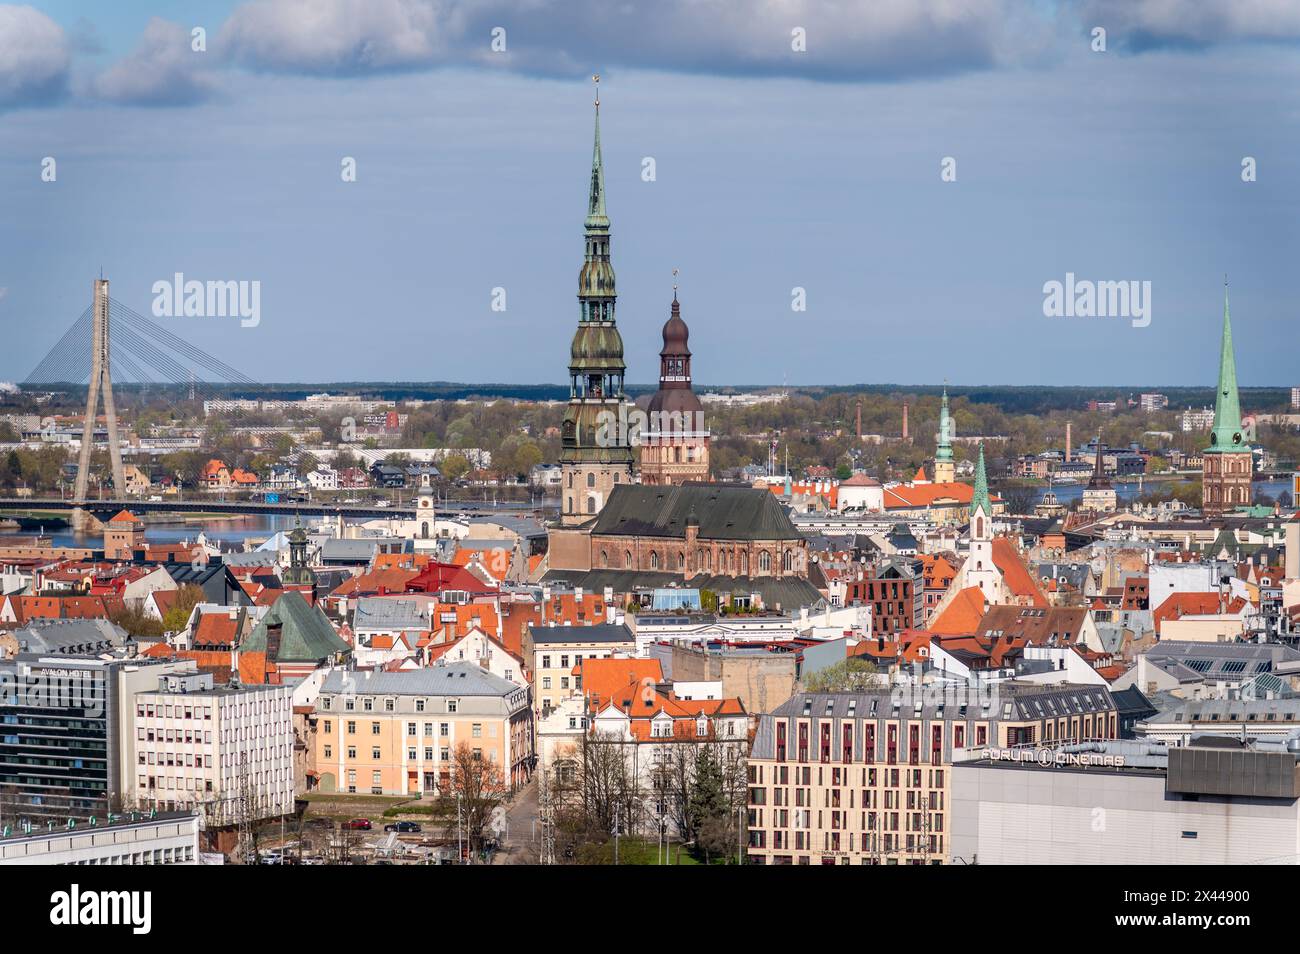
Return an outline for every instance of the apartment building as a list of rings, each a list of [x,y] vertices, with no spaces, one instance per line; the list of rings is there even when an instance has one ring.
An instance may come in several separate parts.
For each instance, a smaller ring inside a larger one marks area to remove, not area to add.
[[[919,626],[924,619],[924,563],[920,559],[899,556],[884,559],[877,565],[863,569],[858,576],[848,581],[845,597],[846,605],[862,605],[872,607],[872,628],[875,633],[884,634],[898,633]]]
[[[415,795],[446,790],[457,746],[469,745],[476,757],[496,762],[511,789],[526,782],[533,767],[534,732],[529,689],[493,674],[471,662],[455,662],[416,670],[393,672],[334,670],[324,680],[317,707],[316,764],[321,775],[319,791],[385,795]]]
[[[160,675],[156,688],[135,693],[135,772],[129,777],[131,804],[141,808],[201,811],[208,827],[224,827],[239,823],[241,819],[259,820],[293,813],[294,790],[292,687],[280,685],[215,684],[211,672],[180,672]]]
[[[636,650],[635,637],[626,625],[603,623],[589,626],[530,626],[524,637],[524,660],[531,666],[534,694],[538,710],[543,716],[569,697],[578,693],[579,685],[574,670],[581,660],[607,658],[617,654],[634,655]]]
[[[950,785],[954,750],[991,746],[1010,747],[1118,737],[1116,702],[1105,687],[1066,685],[1041,686],[1008,682],[973,690],[904,687],[861,693],[799,693],[760,721],[749,759],[749,861],[756,864],[941,864],[950,862]]]

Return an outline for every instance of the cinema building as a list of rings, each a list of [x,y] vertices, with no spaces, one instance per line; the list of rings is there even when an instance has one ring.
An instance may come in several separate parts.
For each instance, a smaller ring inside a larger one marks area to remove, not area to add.
[[[1066,746],[974,749],[951,767],[951,847],[953,859],[970,864],[1143,864],[1296,864],[1300,857],[1300,737],[1279,743],[1200,735],[1183,747],[1167,747],[1148,741],[1115,741]]]
[[[1064,684],[1041,685],[1012,681],[973,690],[898,687],[867,692],[798,693],[759,721],[749,763],[749,861],[756,864],[943,864],[954,860],[951,805],[954,755],[970,748],[1013,747],[1048,739],[1058,743],[1118,737],[1117,704],[1106,687]]]

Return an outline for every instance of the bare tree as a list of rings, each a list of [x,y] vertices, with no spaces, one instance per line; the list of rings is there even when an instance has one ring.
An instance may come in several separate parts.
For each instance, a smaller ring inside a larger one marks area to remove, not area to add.
[[[580,807],[585,826],[594,833],[612,834],[616,830],[626,835],[639,829],[643,813],[643,798],[635,762],[631,756],[636,748],[614,733],[593,733],[583,737],[579,770]]]
[[[508,789],[503,772],[497,762],[483,758],[481,752],[473,749],[465,742],[456,747],[452,761],[448,794],[450,798],[458,799],[464,829],[471,851],[478,852],[484,847],[486,829],[495,809],[501,804],[508,793]]]

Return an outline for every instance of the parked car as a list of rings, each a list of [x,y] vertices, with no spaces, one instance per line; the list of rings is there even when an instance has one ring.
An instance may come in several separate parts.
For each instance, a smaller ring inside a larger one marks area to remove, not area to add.
[[[347,822],[344,827],[349,830],[354,830],[367,831],[372,830],[372,822],[366,818],[354,818]]]
[[[418,823],[411,821],[398,821],[398,822],[386,825],[384,829],[387,832],[412,833],[419,833],[422,831],[421,827]]]

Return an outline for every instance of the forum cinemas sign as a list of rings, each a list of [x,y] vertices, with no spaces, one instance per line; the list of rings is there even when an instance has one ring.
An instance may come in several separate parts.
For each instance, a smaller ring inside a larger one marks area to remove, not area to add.
[[[1123,767],[1125,763],[1124,756],[1090,752],[1078,752],[1072,753],[1049,748],[1021,748],[1015,749],[993,748],[984,748],[981,753],[982,758],[994,761],[1016,762],[1044,767]]]

